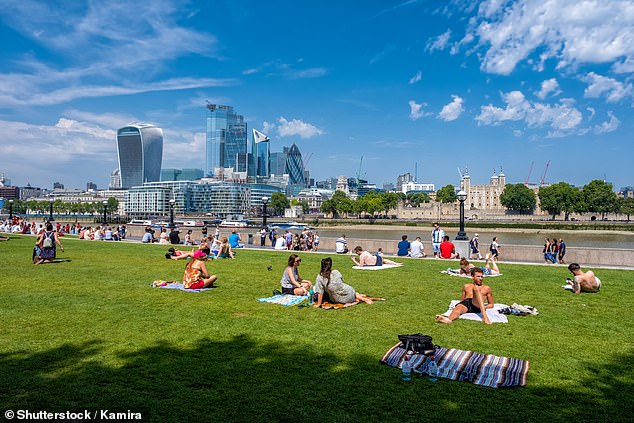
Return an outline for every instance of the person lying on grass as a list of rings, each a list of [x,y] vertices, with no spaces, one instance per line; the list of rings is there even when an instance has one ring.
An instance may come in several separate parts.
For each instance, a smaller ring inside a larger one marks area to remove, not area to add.
[[[355,302],[357,300],[362,301],[368,304],[374,303],[364,294],[357,293],[353,287],[344,283],[341,273],[337,270],[332,270],[332,259],[328,257],[321,260],[321,271],[317,276],[315,282],[314,290],[317,295],[317,301],[312,305],[317,308],[320,308],[326,296],[330,302],[344,304]]]
[[[197,251],[202,251],[206,256],[210,254],[210,248],[208,242],[201,242],[197,249],[193,249],[188,252],[175,248],[171,247],[166,254],[166,258],[175,260],[179,260],[183,259],[192,258]]]
[[[214,287],[214,283],[217,279],[217,275],[210,275],[206,267],[205,262],[207,256],[202,250],[198,250],[193,253],[193,259],[187,263],[183,278],[183,287],[187,289],[197,289]]]
[[[402,265],[402,263],[398,263],[384,258],[380,253],[372,254],[370,252],[363,250],[362,246],[356,246],[353,252],[359,256],[358,262],[355,257],[351,256],[352,261],[358,266],[382,266],[383,264]]]
[[[491,254],[487,252],[484,266],[480,267],[483,271],[484,276],[493,276],[501,274],[499,268],[495,261],[491,260]],[[469,276],[471,275],[471,270],[477,266],[471,264],[464,256],[460,261],[460,275]]]
[[[486,313],[486,309],[493,308],[494,304],[492,289],[488,286],[483,284],[483,272],[482,268],[474,267],[471,271],[472,283],[463,285],[461,300],[454,308],[451,312],[449,316],[437,315],[435,317],[436,321],[440,323],[450,324],[457,319],[463,314],[468,313],[482,313],[482,319],[485,324],[492,324]]]
[[[295,254],[291,254],[289,257],[288,262],[283,274],[280,282],[281,284],[283,294],[298,295],[308,295],[309,290],[312,286],[312,283],[308,280],[302,279],[298,272],[298,268],[301,262],[299,256]]]
[[[595,293],[600,291],[601,285],[601,280],[591,271],[583,272],[579,264],[575,263],[571,263],[568,267],[569,271],[573,274],[573,280],[567,279],[567,284],[571,285],[572,289],[571,290],[576,294],[583,292]]]

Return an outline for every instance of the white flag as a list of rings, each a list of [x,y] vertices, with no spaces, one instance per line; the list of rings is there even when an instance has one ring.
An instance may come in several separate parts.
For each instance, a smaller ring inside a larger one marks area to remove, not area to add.
[[[253,129],[253,136],[255,143],[266,142],[270,141],[271,140],[267,136],[260,132],[255,129]]]

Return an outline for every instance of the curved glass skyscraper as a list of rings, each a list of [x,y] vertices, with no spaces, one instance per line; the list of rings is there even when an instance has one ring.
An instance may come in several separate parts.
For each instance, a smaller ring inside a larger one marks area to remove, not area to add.
[[[136,122],[122,128],[117,131],[117,146],[121,185],[122,188],[128,188],[134,186],[139,186],[146,182],[156,182],[160,181],[160,174],[162,161],[163,143],[163,133],[162,129],[150,124]]]

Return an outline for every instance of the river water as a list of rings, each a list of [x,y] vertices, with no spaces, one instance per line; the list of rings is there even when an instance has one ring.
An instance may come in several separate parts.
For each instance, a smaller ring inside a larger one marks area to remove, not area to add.
[[[494,236],[498,237],[498,242],[501,246],[505,244],[512,245],[544,245],[544,237],[560,239],[564,239],[568,247],[579,247],[625,249],[634,250],[634,232],[612,231],[572,231],[505,229],[496,230],[484,229],[473,229],[465,228],[468,238],[474,237],[474,233],[478,233],[482,248],[486,249]],[[403,234],[407,235],[409,241],[413,241],[416,236],[420,236],[424,244],[428,245],[431,241],[431,234],[432,228],[416,227],[372,227],[365,226],[329,227],[317,228],[320,237],[338,237],[345,233],[347,238],[358,239],[376,239],[400,241]],[[456,228],[443,229],[452,241],[458,232]]]

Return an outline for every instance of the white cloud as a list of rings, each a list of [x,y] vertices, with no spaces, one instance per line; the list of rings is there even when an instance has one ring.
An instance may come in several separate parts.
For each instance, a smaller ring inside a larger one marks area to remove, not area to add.
[[[415,100],[410,100],[408,103],[410,107],[410,111],[409,118],[413,120],[415,120],[419,119],[423,117],[432,115],[432,113],[423,111],[423,107],[427,107],[428,103],[423,103],[419,104],[414,101]]]
[[[634,3],[630,0],[485,0],[480,5],[477,16],[472,18],[468,32],[478,44],[486,49],[481,65],[483,70],[487,72],[506,75],[511,73],[520,62],[539,52],[539,67],[548,59],[554,59],[559,69],[591,63],[612,64],[614,72],[631,72],[634,65]]]
[[[428,52],[432,52],[436,50],[444,50],[447,46],[449,42],[451,35],[451,31],[449,28],[447,31],[440,35],[429,40],[426,46],[426,49]]]
[[[415,75],[410,78],[409,83],[410,84],[414,84],[417,82],[421,81],[422,77],[422,72],[420,71],[418,71]]]
[[[595,133],[599,134],[611,132],[615,131],[620,125],[620,120],[614,116],[612,112],[608,111],[609,120],[602,123],[594,127]]]
[[[617,102],[628,96],[632,96],[634,92],[632,83],[624,84],[612,78],[602,76],[590,71],[582,80],[590,85],[584,90],[584,96],[587,98],[597,98],[605,95],[608,102],[613,103]]]
[[[463,100],[460,96],[452,95],[453,101],[445,105],[442,109],[438,116],[441,119],[448,122],[455,120],[460,116],[463,111]]]
[[[320,129],[309,123],[307,123],[297,119],[288,120],[284,117],[280,117],[278,120],[278,125],[272,125],[264,121],[264,130],[270,132],[274,127],[280,136],[284,137],[297,135],[303,138],[310,138],[317,135],[322,135],[324,132]]]
[[[548,95],[552,93],[553,97],[561,93],[557,80],[554,78],[550,78],[552,79],[545,80],[541,83],[541,87],[540,91],[536,92],[536,96],[541,99],[545,99]]]
[[[569,99],[561,99],[558,104],[553,105],[536,102],[530,103],[520,91],[512,91],[502,95],[502,99],[506,103],[506,107],[498,107],[490,104],[486,106],[482,106],[480,114],[476,118],[479,124],[488,125],[497,125],[507,121],[524,121],[528,127],[543,127],[547,126],[556,130],[571,130],[577,128],[582,121],[582,114],[573,106],[574,102]]]

